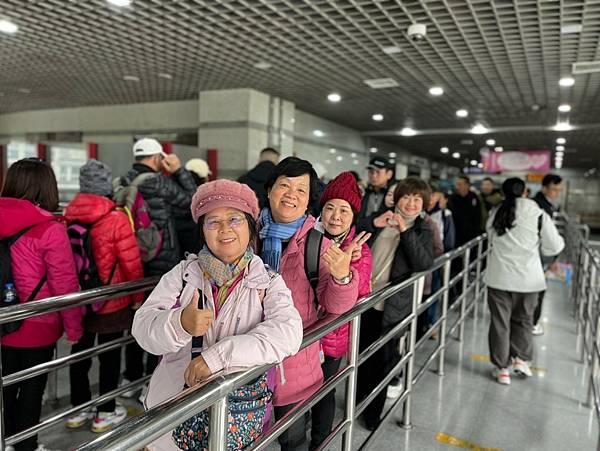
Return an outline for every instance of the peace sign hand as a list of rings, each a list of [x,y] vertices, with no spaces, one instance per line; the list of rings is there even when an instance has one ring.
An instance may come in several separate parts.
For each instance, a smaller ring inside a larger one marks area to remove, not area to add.
[[[350,275],[350,265],[353,253],[358,247],[359,250],[362,245],[371,235],[363,232],[356,237],[345,251],[342,251],[339,247],[332,245],[323,256],[323,260],[326,267],[332,276],[336,279],[341,280]]]
[[[359,261],[362,256],[362,248],[363,244],[367,242],[371,238],[372,234],[365,232],[360,232],[354,239],[351,245],[356,244],[352,253],[352,257],[351,261],[354,262]]]
[[[213,312],[208,309],[203,309],[198,306],[199,295],[198,290],[195,289],[192,299],[188,305],[184,309],[181,314],[181,326],[192,336],[203,336],[209,329],[213,321]]]

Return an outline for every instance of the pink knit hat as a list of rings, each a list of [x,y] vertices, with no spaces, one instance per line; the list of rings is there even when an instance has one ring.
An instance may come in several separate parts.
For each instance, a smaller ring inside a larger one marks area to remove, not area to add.
[[[255,194],[248,185],[229,180],[221,179],[200,185],[197,190],[192,199],[191,210],[194,221],[197,222],[199,217],[219,207],[227,207],[234,208],[249,214],[256,220],[259,214],[259,208],[257,199]]]

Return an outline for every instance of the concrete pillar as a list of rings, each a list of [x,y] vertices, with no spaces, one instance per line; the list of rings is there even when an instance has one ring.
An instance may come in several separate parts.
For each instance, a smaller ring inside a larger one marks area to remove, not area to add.
[[[295,104],[251,89],[235,89],[231,90],[206,91],[199,93],[199,116],[198,145],[201,151],[208,149],[218,149],[219,178],[235,179],[257,164],[260,150],[265,147],[270,146],[277,148],[285,156],[292,155]]]

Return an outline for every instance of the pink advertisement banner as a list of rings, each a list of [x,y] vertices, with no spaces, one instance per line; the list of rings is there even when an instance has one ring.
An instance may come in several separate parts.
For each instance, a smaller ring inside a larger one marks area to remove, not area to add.
[[[494,172],[524,171],[545,172],[551,170],[551,152],[547,150],[536,150],[534,151],[507,151],[503,152],[485,151],[481,152],[481,160],[484,172]]]

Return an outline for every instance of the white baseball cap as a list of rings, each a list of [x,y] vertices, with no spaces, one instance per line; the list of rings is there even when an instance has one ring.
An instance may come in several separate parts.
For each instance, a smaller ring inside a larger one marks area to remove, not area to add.
[[[163,150],[162,146],[157,140],[149,138],[144,138],[137,141],[133,146],[133,153],[134,157],[143,156],[152,156],[158,154],[165,156],[167,155]]]

